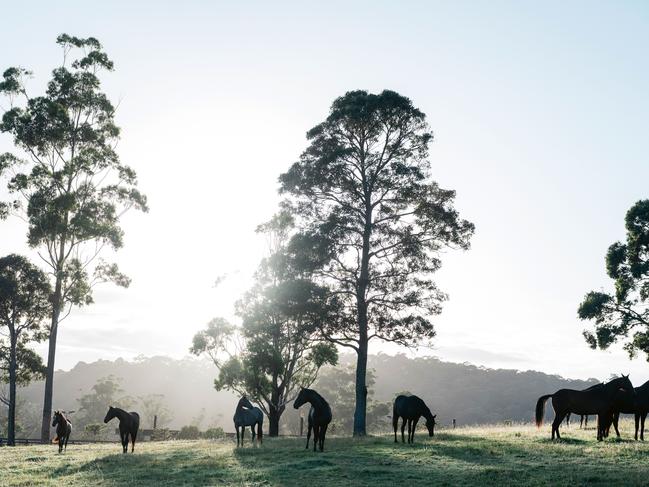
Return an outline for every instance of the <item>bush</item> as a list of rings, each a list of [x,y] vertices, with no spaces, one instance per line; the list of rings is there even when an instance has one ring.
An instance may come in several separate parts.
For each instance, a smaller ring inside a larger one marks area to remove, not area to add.
[[[201,435],[199,430],[197,426],[190,425],[192,426],[183,426],[180,431],[178,435],[178,439],[198,439]]]
[[[224,438],[225,434],[223,428],[219,427],[213,427],[215,428],[210,428],[203,432],[201,436],[206,439],[215,439]]]

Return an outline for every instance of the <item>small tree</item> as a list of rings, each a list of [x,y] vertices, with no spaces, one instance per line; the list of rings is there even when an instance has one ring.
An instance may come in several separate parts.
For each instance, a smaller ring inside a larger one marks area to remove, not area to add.
[[[142,407],[143,417],[142,427],[145,425],[153,428],[154,418],[157,417],[156,428],[165,429],[173,418],[170,410],[165,403],[165,396],[162,394],[151,394],[138,398]]]
[[[30,342],[42,339],[45,332],[42,326],[50,311],[50,297],[51,291],[46,275],[24,257],[13,254],[0,259],[0,331],[6,330],[8,346],[0,344],[0,365],[3,377],[5,372],[9,383],[8,414],[8,444],[14,446],[15,440],[16,388],[18,383],[27,383],[36,375],[42,373],[42,363],[36,354],[25,346]]]
[[[331,405],[333,414],[333,424],[337,433],[353,432],[353,416],[355,405],[354,397],[355,383],[355,372],[353,367],[325,367],[320,375],[314,386],[328,401]],[[375,401],[373,388],[375,381],[375,373],[371,368],[367,374],[368,395],[367,400],[367,430],[376,433],[384,430],[389,421],[388,417],[391,413],[391,403]]]
[[[461,218],[453,206],[455,191],[441,189],[432,179],[428,159],[428,146],[432,138],[425,116],[408,98],[387,90],[377,95],[362,91],[352,91],[335,100],[326,119],[307,132],[308,146],[298,161],[280,176],[281,191],[287,198],[283,206],[296,217],[299,231],[291,246],[300,263],[311,265],[314,276],[344,302],[345,314],[339,319],[323,323],[322,333],[333,343],[353,349],[357,355],[355,388],[354,436],[366,433],[366,379],[369,342],[375,338],[407,346],[431,340],[435,335],[432,319],[439,314],[446,295],[437,288],[432,276],[441,266],[440,252],[447,247],[467,249],[475,226]]]
[[[326,289],[300,276],[293,266],[287,265],[284,249],[291,221],[281,216],[259,228],[269,235],[273,254],[263,261],[256,276],[257,284],[237,303],[237,314],[242,318],[242,327],[236,328],[220,317],[208,323],[207,329],[195,335],[191,352],[196,354],[207,353],[219,369],[219,378],[214,382],[217,390],[225,388],[242,395],[246,394],[257,403],[269,419],[269,436],[278,436],[280,419],[288,402],[294,398],[299,387],[308,387],[316,379],[320,366],[337,363],[337,350],[331,344],[318,341],[318,331],[322,321],[335,319],[338,312],[337,300],[331,298]]]
[[[188,440],[192,440],[199,439],[201,435],[200,431],[198,426],[192,425],[188,425],[182,427],[178,434],[178,439]]]
[[[102,423],[109,406],[114,406],[128,409],[133,403],[132,399],[123,395],[124,392],[120,386],[120,379],[113,376],[108,376],[98,380],[96,384],[92,386],[91,392],[85,394],[78,399],[80,419],[80,424],[84,425],[89,424]]]
[[[97,438],[105,427],[105,425],[101,423],[91,423],[86,425],[85,424],[84,431],[85,431],[90,434],[93,440],[96,440]]]
[[[5,95],[10,105],[0,121],[0,132],[12,135],[17,152],[0,154],[0,177],[7,176],[9,192],[16,196],[12,201],[0,202],[0,218],[16,212],[29,223],[27,240],[30,246],[37,249],[52,278],[53,288],[41,433],[42,441],[49,441],[58,324],[70,311],[71,307],[92,304],[92,287],[97,283],[109,281],[126,288],[130,281],[114,264],[109,264],[97,258],[107,245],[117,251],[123,244],[123,232],[119,225],[120,216],[131,207],[147,211],[146,198],[137,189],[136,174],[131,168],[121,163],[115,149],[120,132],[114,121],[115,108],[100,88],[99,72],[113,70],[113,64],[95,38],[84,39],[62,34],[56,39],[63,52],[63,64],[55,69],[43,95],[31,97],[26,86],[32,72],[14,66],[5,70],[0,85],[0,95]],[[72,52],[80,54],[75,60]]]
[[[614,280],[615,293],[592,291],[586,295],[578,310],[578,316],[583,320],[592,320],[595,324],[595,331],[584,330],[584,337],[591,348],[605,349],[619,340],[626,339],[624,347],[632,359],[640,351],[646,354],[649,361],[649,200],[641,200],[632,206],[626,214],[625,223],[627,235],[626,243],[616,242],[609,247],[606,257],[606,270],[609,277]]]

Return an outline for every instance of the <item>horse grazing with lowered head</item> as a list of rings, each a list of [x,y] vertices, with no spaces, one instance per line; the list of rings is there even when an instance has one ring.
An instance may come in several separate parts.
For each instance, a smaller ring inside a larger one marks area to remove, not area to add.
[[[128,450],[129,436],[132,443],[132,454],[134,451],[134,446],[139,428],[140,418],[138,412],[127,412],[119,408],[115,408],[109,405],[109,409],[104,419],[104,423],[107,423],[111,420],[116,417],[119,419],[119,429],[121,441],[123,449],[123,453],[127,453]]]
[[[57,410],[54,414],[52,425],[52,427],[56,427],[57,437],[53,441],[55,444],[58,440],[59,453],[67,449],[67,445],[72,429],[71,423],[64,415],[63,411]]]
[[[313,446],[314,453],[318,444],[321,452],[323,451],[326,433],[328,426],[332,419],[332,414],[330,406],[324,398],[314,390],[310,389],[302,388],[294,402],[293,407],[297,409],[307,402],[312,404],[308,416],[308,424],[306,449],[309,449],[309,442],[312,430],[314,435]]]
[[[535,417],[537,428],[542,425],[545,412],[545,402],[552,397],[552,403],[555,413],[555,417],[552,424],[552,439],[560,439],[559,427],[566,415],[571,412],[582,415],[598,415],[597,440],[601,441],[606,435],[606,423],[611,414],[613,403],[617,394],[620,389],[633,391],[633,387],[628,377],[624,375],[598,387],[593,387],[582,391],[569,389],[562,389],[552,394],[542,396],[537,400]]]
[[[257,426],[258,440],[261,445],[263,441],[263,412],[249,401],[245,395],[238,402],[233,419],[237,436],[237,446],[243,446],[244,435],[246,426],[251,426],[252,439],[253,445],[255,441],[255,426]],[[241,428],[241,438],[239,444],[239,428]]]
[[[407,422],[408,428],[408,443],[414,443],[414,436],[417,424],[422,415],[426,420],[426,425],[430,437],[434,436],[435,421],[436,415],[433,415],[422,399],[414,395],[410,396],[400,395],[395,400],[393,406],[393,415],[392,419],[393,423],[395,443],[397,443],[397,435],[398,421],[401,416],[402,420],[401,432],[402,438],[402,444],[404,441],[404,430]]]

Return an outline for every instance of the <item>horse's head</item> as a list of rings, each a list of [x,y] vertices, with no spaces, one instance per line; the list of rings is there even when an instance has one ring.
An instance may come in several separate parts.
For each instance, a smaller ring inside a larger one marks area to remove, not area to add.
[[[428,430],[430,438],[434,436],[434,430],[436,423],[435,419],[437,415],[433,415],[431,416],[426,421],[426,426]]]
[[[56,410],[54,413],[52,425],[52,427],[55,427],[61,421],[60,416],[60,411]]]
[[[618,389],[622,389],[629,392],[633,393],[634,392],[634,388],[629,378],[629,374],[626,375],[622,374],[620,375],[622,376],[612,381],[615,382]]]
[[[248,400],[247,396],[244,395],[239,401],[238,406],[238,408],[243,407],[250,409],[253,409],[254,407],[252,403]]]
[[[108,411],[104,419],[104,423],[107,423],[116,416],[116,412],[114,407],[110,406],[109,407]]]
[[[307,402],[307,393],[308,389],[302,388],[301,389],[298,395],[293,404],[293,407],[296,409],[300,408],[301,406]]]

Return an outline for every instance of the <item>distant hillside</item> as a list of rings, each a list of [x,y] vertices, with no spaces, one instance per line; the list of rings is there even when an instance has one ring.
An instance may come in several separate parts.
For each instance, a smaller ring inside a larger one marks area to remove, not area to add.
[[[530,421],[536,399],[542,394],[566,387],[579,389],[587,387],[596,381],[571,380],[538,372],[483,368],[472,365],[443,362],[433,357],[411,359],[403,355],[392,356],[380,354],[370,356],[368,365],[375,373],[374,399],[382,402],[391,401],[399,391],[409,391],[422,397],[436,413],[441,424],[449,424],[454,417],[461,424],[474,424],[500,422],[505,420]],[[139,358],[131,362],[120,359],[113,361],[102,360],[92,363],[79,362],[71,371],[57,371],[55,378],[54,407],[72,411],[78,408],[77,398],[88,392],[98,379],[112,375],[121,379],[121,385],[126,395],[136,399],[147,394],[164,394],[167,407],[172,411],[171,427],[176,428],[192,423],[198,423],[202,428],[219,425],[227,431],[232,430],[231,418],[236,402],[233,393],[214,391],[213,383],[217,371],[210,361],[190,358],[179,360],[163,357]],[[34,408],[41,407],[43,383],[39,382],[20,390],[19,397]],[[353,367],[354,356],[343,355],[339,367]],[[289,407],[285,420],[289,422],[297,421],[295,412]],[[329,371],[323,370],[321,374],[325,377]]]

